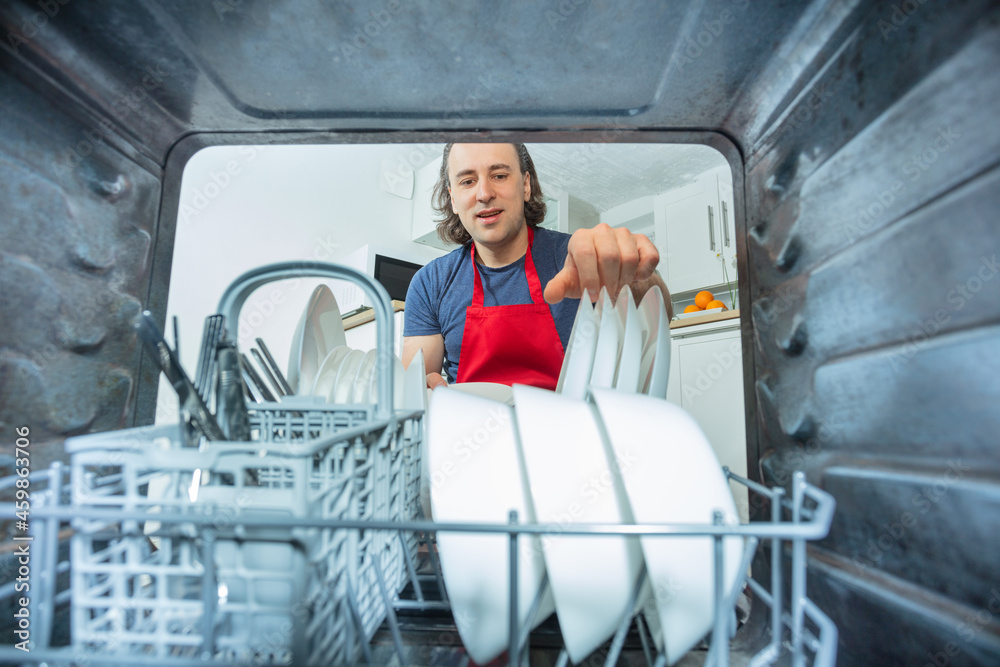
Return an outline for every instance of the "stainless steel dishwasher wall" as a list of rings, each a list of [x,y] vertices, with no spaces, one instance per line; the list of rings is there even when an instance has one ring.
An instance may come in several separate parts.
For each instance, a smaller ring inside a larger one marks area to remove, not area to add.
[[[4,207],[0,215],[0,420],[6,427],[29,422],[54,457],[65,435],[151,421],[155,399],[155,372],[141,364],[127,322],[142,305],[164,317],[180,179],[185,162],[198,148],[214,144],[367,141],[439,141],[445,138],[614,141],[701,141],[724,148],[735,174],[739,261],[750,469],[767,483],[785,484],[795,468],[837,497],[839,507],[830,537],[810,550],[810,594],[839,625],[842,664],[991,664],[1000,661],[1000,510],[998,438],[1000,431],[1000,278],[997,274],[1000,133],[995,124],[1000,101],[1000,9],[995,2],[942,3],[931,0],[772,2],[718,0],[684,3],[561,0],[527,5],[408,1],[313,3],[224,0],[200,3],[21,1],[0,5],[0,168]]]

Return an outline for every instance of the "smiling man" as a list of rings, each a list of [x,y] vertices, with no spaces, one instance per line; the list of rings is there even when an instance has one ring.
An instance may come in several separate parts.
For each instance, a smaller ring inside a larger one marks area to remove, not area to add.
[[[652,283],[665,287],[654,272],[659,256],[649,238],[604,224],[569,235],[540,228],[546,209],[534,165],[524,144],[450,144],[445,147],[440,177],[434,192],[435,208],[442,216],[437,229],[441,238],[463,246],[428,264],[415,275],[406,298],[403,361],[407,367],[418,350],[423,350],[430,388],[447,383],[442,372],[455,382],[494,382],[510,385],[516,383],[554,389],[583,288],[594,296],[603,285],[614,295],[623,285],[631,285],[638,299]]]

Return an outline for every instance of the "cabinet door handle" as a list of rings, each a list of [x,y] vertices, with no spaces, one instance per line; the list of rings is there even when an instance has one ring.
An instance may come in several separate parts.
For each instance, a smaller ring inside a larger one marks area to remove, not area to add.
[[[728,211],[726,202],[721,202],[722,210],[724,243],[725,247],[730,247],[730,238],[728,226]]]
[[[714,231],[714,213],[712,208],[709,204],[708,209],[708,220],[710,244],[710,249],[713,253],[716,249],[716,245]]]

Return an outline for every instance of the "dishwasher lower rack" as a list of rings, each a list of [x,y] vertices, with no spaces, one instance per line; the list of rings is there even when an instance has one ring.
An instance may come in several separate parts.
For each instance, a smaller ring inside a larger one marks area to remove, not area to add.
[[[432,601],[421,589],[415,557],[417,537],[427,540],[426,562],[444,592],[431,537],[436,531],[483,532],[508,535],[511,568],[517,570],[517,539],[529,535],[601,534],[699,536],[715,541],[716,582],[721,582],[722,537],[736,535],[745,538],[743,571],[763,541],[771,544],[770,589],[748,578],[752,594],[769,607],[769,641],[748,663],[835,664],[837,628],[806,596],[806,542],[828,534],[835,500],[795,474],[789,499],[782,488],[768,488],[729,473],[729,478],[769,502],[771,520],[741,525],[581,525],[483,524],[444,524],[410,519],[419,506],[415,491],[420,483],[405,472],[419,470],[419,446],[400,447],[395,466],[402,514],[387,515],[376,500],[354,513],[342,510],[332,478],[323,479],[324,446],[313,443],[300,472],[309,483],[294,487],[289,466],[256,466],[267,473],[255,482],[282,494],[285,503],[264,502],[232,473],[253,468],[221,465],[217,477],[235,490],[227,505],[200,497],[144,504],[117,489],[145,490],[165,473],[159,468],[138,476],[123,446],[103,453],[114,460],[100,472],[75,455],[70,483],[59,464],[33,475],[31,527],[32,549],[29,652],[0,645],[1,661],[26,664],[277,664],[310,665],[408,663],[410,655],[398,622],[397,609],[447,609],[447,596]],[[733,610],[742,585],[728,592],[716,585],[715,619],[705,665],[728,665],[729,641],[737,628]],[[616,665],[628,629],[638,627],[648,665],[664,665],[666,656],[656,655],[638,617],[624,619],[601,661]],[[514,622],[510,634],[510,664],[529,664],[530,631]],[[54,612],[69,603],[73,638],[68,646],[51,646]],[[368,427],[349,428],[334,439],[353,450]],[[59,531],[63,527],[72,527],[70,558],[59,563]],[[320,502],[310,510],[289,497],[303,486]],[[790,545],[790,588],[786,588],[783,562],[786,545]],[[371,471],[367,457],[358,453],[355,467]],[[14,505],[0,505],[0,517],[14,516]],[[165,469],[196,474],[177,461]],[[0,492],[14,486],[15,477],[0,481]],[[392,641],[370,646],[375,632]],[[0,588],[0,598],[14,594],[10,585]],[[516,587],[510,588],[512,610],[517,608]],[[387,430],[402,434],[398,420]],[[285,453],[304,453],[292,443]],[[156,446],[177,454],[161,441]],[[236,456],[262,456],[257,451]]]

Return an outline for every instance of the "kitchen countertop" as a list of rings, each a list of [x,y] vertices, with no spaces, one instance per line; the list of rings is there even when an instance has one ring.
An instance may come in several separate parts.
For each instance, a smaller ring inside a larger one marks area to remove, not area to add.
[[[343,327],[345,331],[375,320],[375,312],[373,308],[367,308],[365,311],[343,318]],[[398,300],[392,300],[391,302],[394,312],[399,312],[404,310],[406,302]]]
[[[669,328],[674,329],[715,322],[732,319],[738,319],[740,316],[740,309],[735,310],[696,316],[688,318],[672,320]]]

